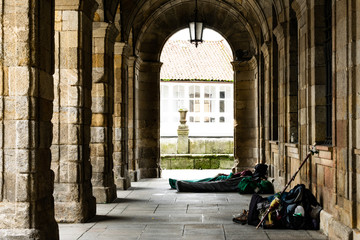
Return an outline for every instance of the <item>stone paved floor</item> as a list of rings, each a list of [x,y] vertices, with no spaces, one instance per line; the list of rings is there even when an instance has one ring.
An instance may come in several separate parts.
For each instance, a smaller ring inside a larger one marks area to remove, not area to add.
[[[61,240],[68,240],[79,239],[83,240],[102,239],[118,239],[169,240],[178,239],[215,240],[246,239],[253,240],[274,239],[279,240],[304,239],[328,239],[318,231],[292,230],[266,230],[260,229],[256,230],[254,226],[236,224],[232,222],[232,216],[243,209],[247,209],[252,195],[240,195],[236,193],[179,193],[170,189],[167,180],[169,176],[183,179],[200,178],[213,176],[219,171],[192,171],[182,172],[174,170],[163,171],[163,179],[148,179],[133,183],[131,189],[124,191],[118,191],[118,199],[112,204],[97,204],[97,215],[90,223],[78,224],[59,224]]]

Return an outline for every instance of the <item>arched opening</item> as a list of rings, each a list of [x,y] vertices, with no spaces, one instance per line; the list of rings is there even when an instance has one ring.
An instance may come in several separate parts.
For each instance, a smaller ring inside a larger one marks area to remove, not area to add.
[[[136,153],[134,157],[135,167],[134,171],[138,173],[139,178],[160,176],[160,85],[160,70],[162,65],[160,58],[163,47],[170,36],[177,31],[186,27],[190,18],[189,11],[181,11],[192,7],[191,1],[177,2],[170,5],[166,4],[151,15],[143,25],[136,37],[134,53],[136,55],[134,79],[136,88],[134,93],[136,102],[135,107],[135,117]],[[256,118],[256,97],[258,73],[257,69],[258,61],[254,55],[259,52],[258,41],[257,37],[264,34],[264,39],[268,39],[267,31],[263,34],[260,26],[265,29],[268,25],[254,25],[255,21],[249,14],[247,19],[234,8],[224,3],[218,4],[211,2],[199,1],[199,8],[202,15],[207,21],[206,26],[221,33],[228,42],[236,56],[232,62],[232,67],[234,71],[234,82],[237,82],[234,93],[234,145],[235,171],[255,166],[259,149],[258,138],[258,122]],[[195,114],[191,120],[196,121]],[[159,32],[158,26],[162,26]],[[196,94],[194,88],[194,99]]]
[[[160,73],[160,109],[161,165],[162,169],[230,169],[233,165],[233,128],[234,124],[233,93],[234,72],[231,63],[233,59],[232,51],[226,40],[216,31],[209,29],[204,29],[204,41],[197,47],[189,42],[189,29],[182,29],[169,38],[163,47],[160,59],[162,66]],[[185,114],[186,118],[181,121],[181,114]],[[181,157],[176,155],[181,153]]]

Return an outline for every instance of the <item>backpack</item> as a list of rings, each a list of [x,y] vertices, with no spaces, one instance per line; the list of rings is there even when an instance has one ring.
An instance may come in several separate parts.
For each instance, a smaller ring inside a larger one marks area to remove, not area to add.
[[[250,194],[256,192],[258,192],[260,189],[260,187],[257,182],[253,180],[251,176],[249,177],[245,177],[240,181],[238,185],[239,193],[242,194]]]
[[[283,209],[282,207],[283,213],[283,225],[288,228],[295,229],[318,229],[319,223],[319,217],[317,216],[314,218],[311,213],[314,208],[321,209],[320,205],[317,201],[315,197],[310,190],[305,188],[305,185],[301,184],[297,184],[293,189],[291,189],[289,193],[284,196],[283,201]],[[297,214],[296,209],[302,209],[303,214]]]
[[[265,194],[273,194],[274,192],[274,188],[273,184],[269,181],[265,180],[263,180],[258,184],[260,188],[260,193]]]
[[[248,220],[247,220],[249,225],[252,225],[257,226],[260,221],[259,216],[260,213],[258,209],[258,203],[265,202],[267,201],[267,199],[262,197],[261,196],[257,194],[253,194],[249,205]]]

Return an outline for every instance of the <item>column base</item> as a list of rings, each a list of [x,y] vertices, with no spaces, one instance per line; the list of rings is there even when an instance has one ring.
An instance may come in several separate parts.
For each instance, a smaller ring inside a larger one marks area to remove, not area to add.
[[[82,223],[87,221],[92,218],[96,215],[96,200],[94,197],[90,197],[86,200],[88,201],[80,202],[55,202],[55,218],[57,222],[66,223]]]
[[[139,175],[140,177],[139,170],[130,170],[129,173],[130,178],[131,182],[138,182],[136,181],[140,180]]]
[[[344,239],[342,240],[358,239],[356,235],[354,237],[353,234],[353,229],[352,229],[340,222],[334,219],[334,217],[329,213],[323,210],[320,213],[320,229],[325,235],[329,237],[329,239]]]
[[[140,179],[149,178],[160,178],[161,176],[161,168],[159,167],[157,168],[141,168],[139,169],[139,173]]]
[[[110,187],[93,187],[93,194],[96,199],[96,203],[110,203],[114,201],[117,197],[116,189],[116,185],[115,184]]]
[[[0,239],[17,240],[27,240],[32,239],[36,240],[45,239],[53,239],[58,240],[59,238],[58,231],[53,231],[53,235],[51,236],[41,236],[40,231],[36,229],[0,229]]]
[[[126,177],[128,178],[121,178],[115,179],[115,184],[117,189],[122,190],[126,190],[131,187],[131,181],[130,177]]]

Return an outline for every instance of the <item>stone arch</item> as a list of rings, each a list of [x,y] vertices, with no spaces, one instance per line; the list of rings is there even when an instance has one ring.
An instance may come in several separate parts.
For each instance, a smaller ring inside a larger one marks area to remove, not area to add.
[[[192,1],[174,1],[162,6],[148,18],[146,22],[137,35],[135,46],[135,55],[140,57],[143,61],[159,61],[162,48],[169,36],[181,29],[186,28],[189,21],[191,19],[192,11],[187,11],[194,7]],[[229,43],[234,52],[239,49],[244,49],[253,52],[257,52],[258,41],[256,31],[260,31],[252,26],[241,12],[227,4],[223,3],[214,3],[211,1],[204,1],[203,3],[199,2],[199,14],[204,16],[206,24],[216,31],[220,33]],[[156,30],[163,25],[161,34]],[[146,47],[148,46],[152,53],[147,53]],[[177,25],[173,26],[169,26],[166,21]],[[246,47],[245,41],[250,44]],[[237,39],[243,39],[243,42],[242,42]],[[155,52],[155,56],[151,54]],[[212,16],[207,18],[206,16]],[[229,27],[230,23],[232,27]]]
[[[186,27],[192,14],[187,9],[192,9],[193,5],[192,1],[173,1],[159,7],[153,14],[148,17],[143,26],[135,36],[136,41],[134,51],[137,58],[137,73],[135,73],[135,88],[136,110],[136,121],[137,125],[136,132],[136,161],[139,167],[138,171],[140,178],[147,177],[159,177],[160,149],[159,141],[160,137],[160,110],[159,105],[160,97],[159,84],[161,63],[159,61],[162,48],[169,36],[178,30]],[[207,24],[224,36],[235,53],[239,49],[255,53],[259,52],[259,35],[264,34],[261,29],[267,29],[264,38],[268,39],[268,31],[267,22],[257,23],[249,14],[245,17],[242,12],[228,4],[221,2],[199,1],[199,12],[206,20]],[[252,113],[247,115],[253,126],[247,126],[248,132],[248,140],[239,137],[246,129],[237,128],[238,141],[235,150],[235,156],[240,161],[235,165],[238,170],[256,165],[259,148],[258,139],[258,127],[259,121],[256,120],[256,105],[258,70],[257,57],[248,62],[241,59],[233,63],[235,71],[235,78],[238,83],[239,87],[236,91],[252,92],[248,94],[238,94],[239,99],[234,100],[246,106],[244,111]],[[252,8],[262,12],[258,4],[253,4]],[[240,113],[236,121],[245,122]],[[260,19],[265,19],[265,15],[261,14]],[[246,149],[242,153],[241,149]]]

